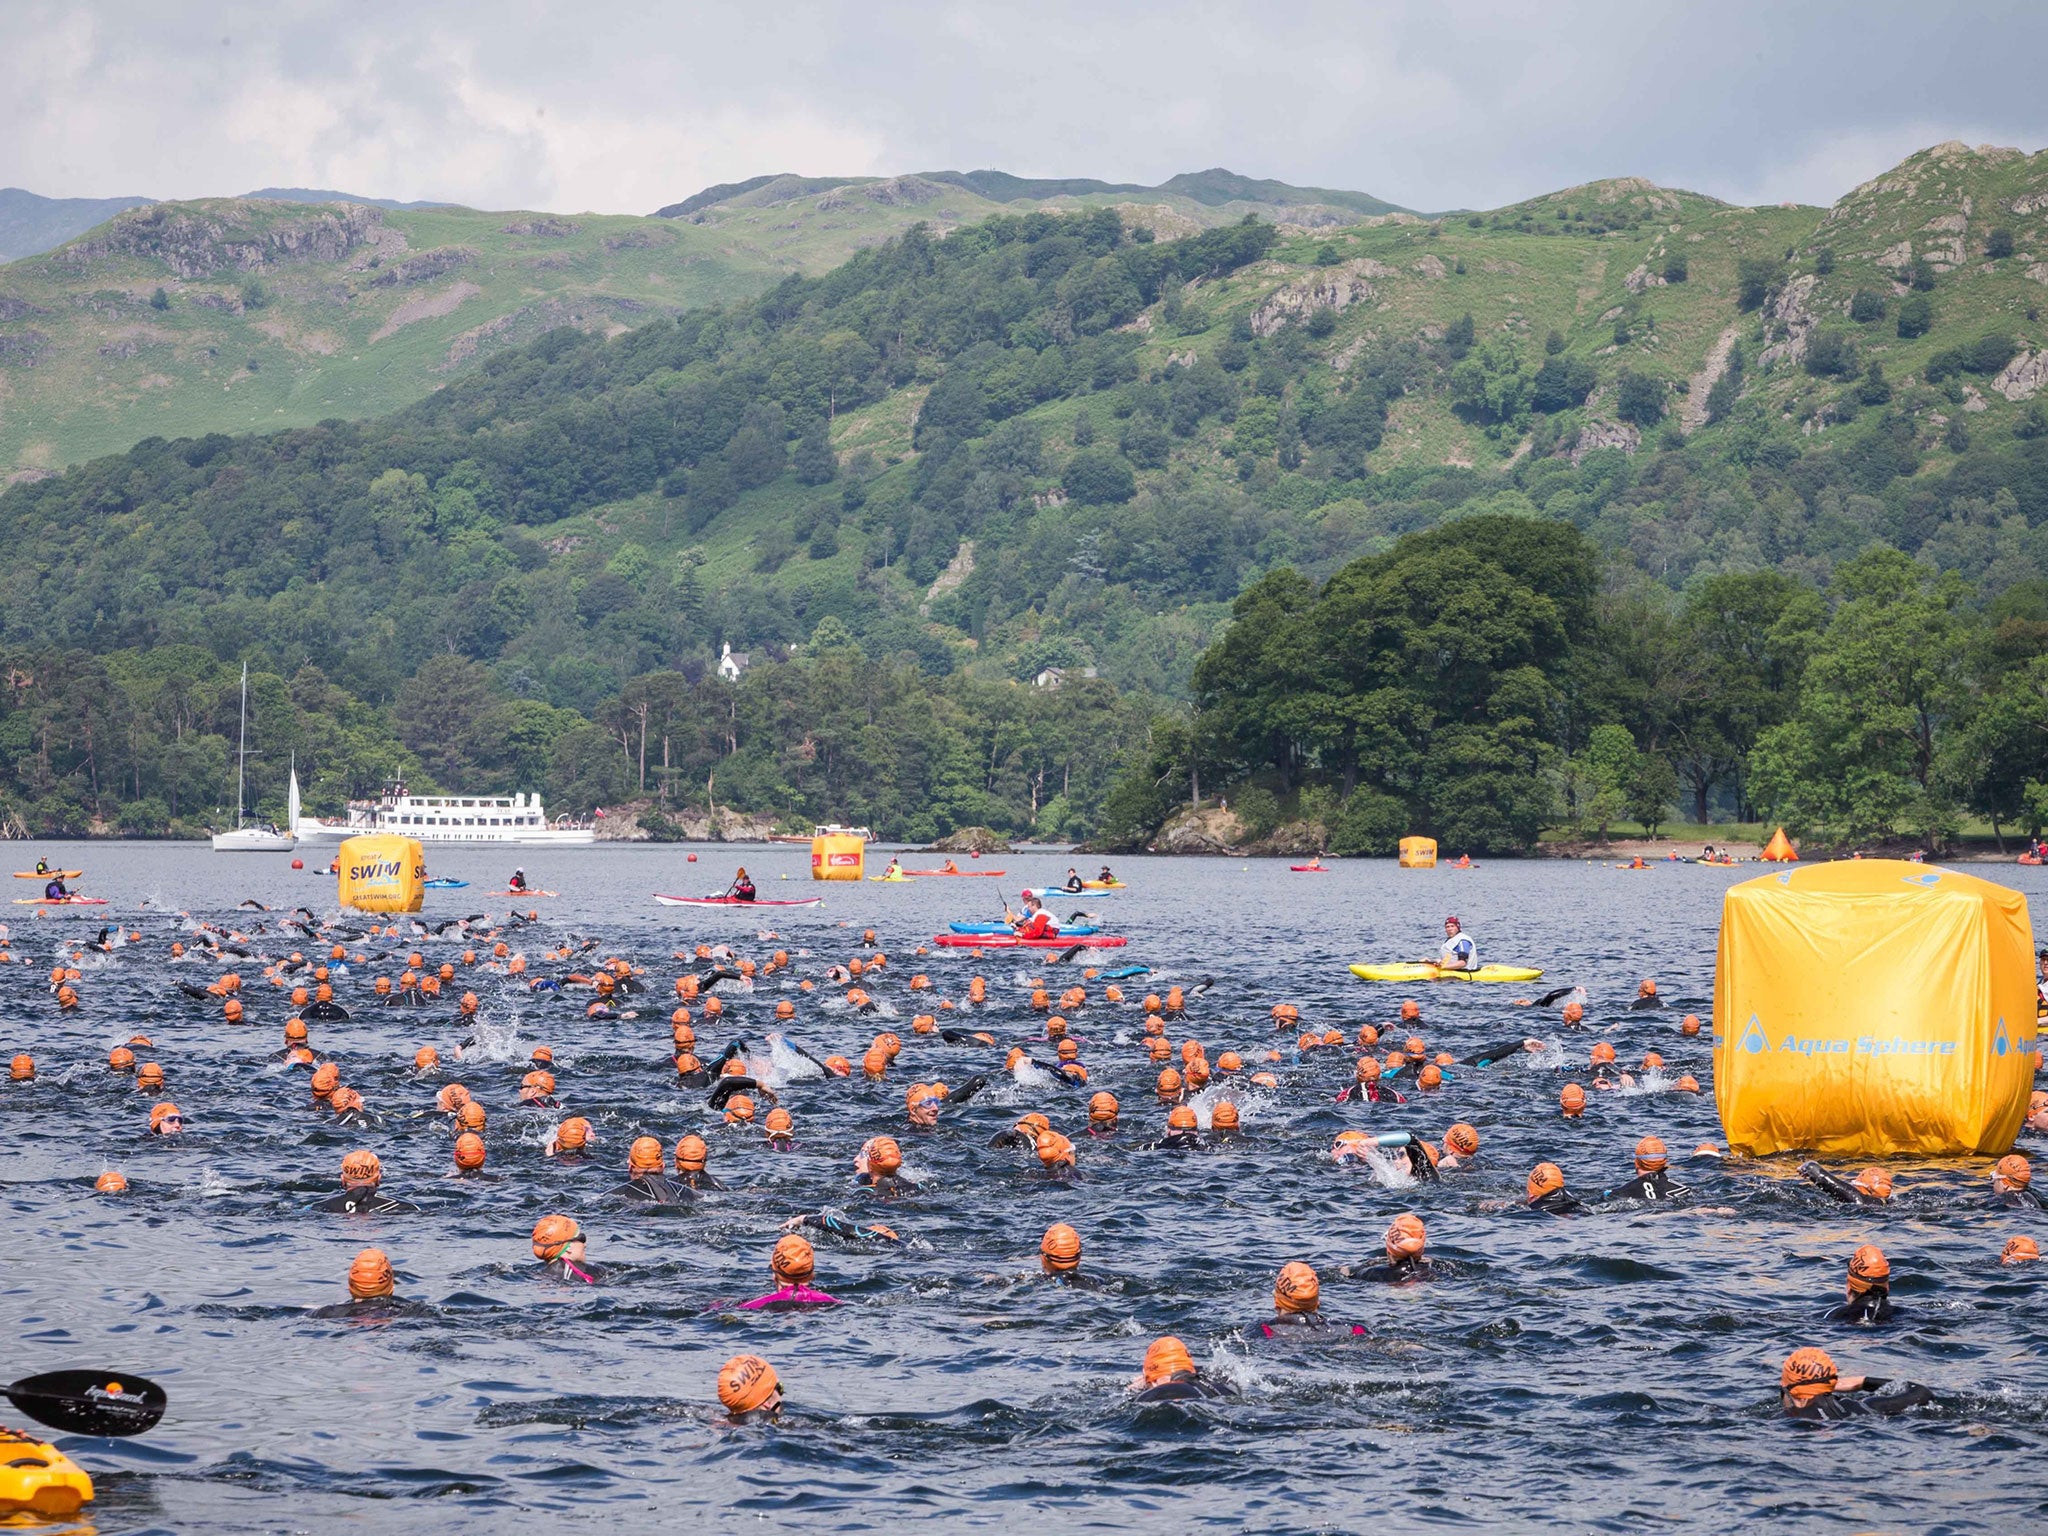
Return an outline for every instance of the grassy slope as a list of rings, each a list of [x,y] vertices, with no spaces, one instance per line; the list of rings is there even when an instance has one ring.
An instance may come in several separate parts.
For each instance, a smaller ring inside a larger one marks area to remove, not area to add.
[[[2034,248],[2048,258],[2048,215],[2015,217],[2003,210],[2048,176],[2048,154],[2018,162],[1970,156],[1913,176],[1918,156],[1891,177],[1918,185],[1917,194],[1858,189],[1829,213],[1810,207],[1740,208],[1627,180],[1572,189],[1488,217],[1476,229],[1461,218],[1430,225],[1397,220],[1289,235],[1266,263],[1187,291],[1184,330],[1171,330],[1155,308],[1140,359],[1149,374],[1175,356],[1212,354],[1226,340],[1233,317],[1252,314],[1279,290],[1351,273],[1366,273],[1373,295],[1341,311],[1336,332],[1317,348],[1332,362],[1367,338],[1431,335],[1470,311],[1479,339],[1510,337],[1532,367],[1553,328],[1607,380],[1574,422],[1596,424],[1611,419],[1612,379],[1623,367],[1678,382],[1699,375],[1717,341],[1733,329],[1752,361],[1748,390],[1779,408],[1781,424],[1792,430],[1854,381],[1814,380],[1792,362],[1759,373],[1753,361],[1772,333],[1764,316],[1737,311],[1737,264],[1745,255],[1794,256],[1789,273],[1807,271],[1820,244],[1832,244],[1838,269],[1816,291],[1841,310],[1855,287],[1883,281],[1873,264],[1900,236],[1943,214],[1935,184],[2002,211],[1971,226],[1977,251],[1993,221],[2020,230],[2019,255],[1988,270],[1980,260],[1941,278],[1935,332],[1920,341],[1898,342],[1891,324],[1860,328],[1893,379],[1904,379],[1934,350],[1973,338],[1995,325],[2039,346],[2048,327],[2025,320],[2026,307],[2048,273],[2028,258]],[[700,534],[660,533],[663,505],[655,497],[597,513],[599,541],[631,538],[670,558],[691,545],[705,552],[707,585],[753,573],[754,549],[769,527],[837,499],[837,487],[805,489],[788,480],[748,495]],[[1374,468],[1452,463],[1499,468],[1526,445],[1461,420],[1439,390],[1397,400]],[[861,448],[905,475],[918,387],[837,420],[833,437],[843,456]],[[1238,482],[1233,465],[1219,453],[1229,429],[1212,423],[1198,439],[1176,442],[1168,468],[1139,475],[1140,483]],[[1609,218],[1633,210],[1637,227],[1598,235],[1528,233],[1515,226],[1524,213],[1540,228],[1572,228],[1581,209]],[[1065,399],[1034,410],[1055,460],[1064,456],[1078,402]],[[1341,502],[1303,515],[1331,526],[1367,515],[1356,503]],[[883,602],[909,608],[919,595],[900,579],[876,579]],[[799,551],[774,578],[795,585],[823,573]],[[2005,422],[2022,407],[1987,391],[1989,410],[1974,422]],[[1643,282],[1681,252],[1689,270],[1681,283]],[[854,538],[846,537],[831,570],[854,571]],[[1094,405],[1098,437],[1113,443],[1117,424]],[[1614,341],[1617,315],[1632,321],[1629,341]],[[1342,261],[1335,269],[1318,262],[1332,243]],[[1058,486],[1057,462],[1042,483]]]
[[[484,355],[562,324],[610,328],[689,308],[754,296],[791,272],[819,273],[923,220],[941,231],[1040,203],[999,204],[959,186],[897,177],[790,199],[766,187],[680,220],[577,214],[569,235],[518,235],[506,228],[548,215],[453,209],[388,209],[383,225],[405,238],[397,259],[451,246],[475,252],[477,260],[424,282],[378,287],[360,249],[337,261],[271,261],[252,274],[230,268],[187,282],[156,258],[111,255],[81,267],[58,252],[0,267],[0,341],[38,332],[45,341],[32,367],[0,350],[0,482],[22,470],[48,470],[126,448],[142,437],[249,431],[385,413],[417,399]],[[1130,218],[1183,234],[1273,207],[1146,194],[1141,205],[1110,193],[1048,200],[1046,207],[1124,206]],[[227,199],[173,206],[215,218],[239,231],[267,229],[323,211],[299,205]],[[264,308],[243,312],[238,289],[253,274],[270,296]],[[162,313],[148,305],[160,285],[172,302]],[[9,297],[33,308],[9,320]]]

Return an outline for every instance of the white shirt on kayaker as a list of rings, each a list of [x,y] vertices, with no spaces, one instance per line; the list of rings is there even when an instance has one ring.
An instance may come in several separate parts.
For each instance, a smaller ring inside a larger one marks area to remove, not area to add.
[[[1476,968],[1476,945],[1470,936],[1461,931],[1443,943],[1441,954],[1441,967],[1448,969],[1468,970]]]

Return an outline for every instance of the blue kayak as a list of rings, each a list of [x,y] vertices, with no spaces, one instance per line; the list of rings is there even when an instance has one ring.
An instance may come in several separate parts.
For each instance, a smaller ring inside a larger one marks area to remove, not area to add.
[[[972,936],[996,936],[1009,934],[1015,931],[1009,924],[995,922],[953,922],[948,925],[953,933]],[[1060,936],[1091,936],[1101,931],[1095,927],[1085,926],[1062,926],[1058,931]]]
[[[467,888],[471,882],[445,878],[428,879],[423,886],[428,889],[456,889]]]

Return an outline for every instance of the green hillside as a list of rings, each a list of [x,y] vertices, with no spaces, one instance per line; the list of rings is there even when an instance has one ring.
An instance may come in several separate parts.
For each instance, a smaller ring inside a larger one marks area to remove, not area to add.
[[[326,192],[303,204],[249,197],[133,208],[55,251],[0,268],[0,479],[61,468],[150,437],[249,431],[384,414],[443,386],[486,356],[564,325],[606,334],[704,305],[753,297],[790,272],[819,273],[919,222],[943,232],[1019,205],[1124,206],[1128,217],[1180,234],[1235,221],[1245,215],[1328,223],[1389,207],[1361,194],[1323,193],[1208,171],[1178,190],[1137,188],[1142,206],[1109,184],[1036,182],[992,172],[858,179],[773,176],[705,190],[652,218],[493,212],[453,207],[339,204]]]

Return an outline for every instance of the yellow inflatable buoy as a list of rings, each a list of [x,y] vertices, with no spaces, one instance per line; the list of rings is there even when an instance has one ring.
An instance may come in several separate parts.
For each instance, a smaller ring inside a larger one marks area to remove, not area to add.
[[[90,1477],[56,1448],[21,1431],[0,1427],[0,1516],[26,1513],[54,1519],[74,1517],[95,1495]]]

